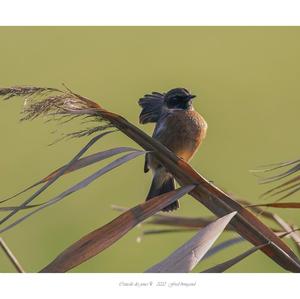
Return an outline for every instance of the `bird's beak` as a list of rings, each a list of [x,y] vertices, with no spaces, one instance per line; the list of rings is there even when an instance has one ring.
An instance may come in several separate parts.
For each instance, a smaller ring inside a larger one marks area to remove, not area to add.
[[[191,95],[190,94],[189,99],[192,99],[196,97],[196,95]]]

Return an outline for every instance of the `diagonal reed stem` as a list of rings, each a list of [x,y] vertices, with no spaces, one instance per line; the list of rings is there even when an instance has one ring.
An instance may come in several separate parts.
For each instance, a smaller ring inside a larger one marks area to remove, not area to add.
[[[0,246],[4,252],[5,254],[13,265],[17,271],[17,272],[21,273],[25,273],[24,269],[23,268],[20,263],[19,263],[17,259],[9,248],[1,237],[0,238]]]

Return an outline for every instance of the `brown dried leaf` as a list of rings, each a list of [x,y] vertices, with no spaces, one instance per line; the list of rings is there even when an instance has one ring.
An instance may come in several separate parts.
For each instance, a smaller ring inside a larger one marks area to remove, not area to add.
[[[173,226],[189,228],[199,228],[204,226],[210,223],[216,219],[211,217],[207,218],[195,217],[196,218],[179,216],[165,215],[163,215],[159,214],[161,215],[156,215],[152,217],[149,221],[145,222],[148,224],[155,224]]]
[[[213,217],[209,217],[205,218],[201,217],[191,217],[177,216],[167,215],[164,213],[157,213],[148,220],[143,223],[146,224],[151,224],[164,225],[180,227],[185,228],[192,228],[196,229],[204,226],[210,223],[216,219]],[[118,211],[125,211],[129,208],[122,207],[115,205],[111,205],[112,209]]]
[[[143,203],[125,212],[106,225],[88,234],[72,245],[60,254],[57,258],[44,268],[40,272],[65,272],[77,266],[87,260],[98,254],[113,244],[117,241],[130,230],[142,221],[163,209],[166,206],[172,203],[191,191],[196,186],[192,185],[189,185],[161,195]]]
[[[275,203],[258,204],[252,205],[250,206],[257,207],[265,207],[282,208],[286,208],[299,209],[300,207],[300,203],[296,202],[283,202],[285,203],[273,202]]]

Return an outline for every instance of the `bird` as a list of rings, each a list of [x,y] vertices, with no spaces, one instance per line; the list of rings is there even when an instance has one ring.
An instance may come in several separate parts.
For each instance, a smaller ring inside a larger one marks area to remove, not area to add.
[[[185,88],[174,88],[165,93],[155,92],[144,95],[138,102],[142,109],[139,118],[140,124],[154,123],[156,124],[153,132],[152,137],[160,142],[180,158],[187,162],[191,160],[206,136],[207,124],[205,120],[193,107],[193,100],[196,96],[192,94]],[[151,168],[153,175],[152,182],[147,196],[146,201],[160,195],[171,191],[175,189],[175,180],[172,174],[168,172],[164,166],[150,153],[147,153],[145,157],[144,173],[147,173]],[[179,202],[176,201],[161,210],[167,212],[174,211],[179,208]]]

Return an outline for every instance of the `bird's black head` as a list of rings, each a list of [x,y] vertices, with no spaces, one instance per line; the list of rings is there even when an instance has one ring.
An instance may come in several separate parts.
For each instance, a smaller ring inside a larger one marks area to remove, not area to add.
[[[190,95],[189,91],[184,88],[174,88],[176,89],[172,89],[165,94],[164,99],[166,104],[168,108],[173,109],[187,109],[192,106],[192,102],[191,100],[196,96],[191,94]]]

